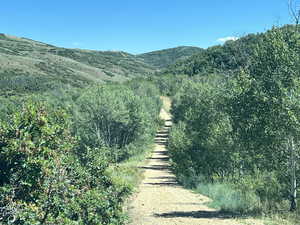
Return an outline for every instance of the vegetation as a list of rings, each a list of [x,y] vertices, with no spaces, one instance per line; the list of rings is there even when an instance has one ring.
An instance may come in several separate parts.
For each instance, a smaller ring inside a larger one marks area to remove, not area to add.
[[[259,37],[245,65],[239,65],[230,76],[217,76],[209,81],[205,78],[189,78],[175,96],[172,108],[173,118],[175,123],[170,134],[169,149],[173,167],[180,181],[189,186],[195,188],[199,191],[210,196],[215,200],[213,204],[223,210],[242,213],[253,212],[267,212],[279,210],[289,210],[295,212],[299,217],[299,210],[296,211],[299,176],[299,123],[300,119],[299,96],[300,59],[299,44],[300,38],[295,26],[280,28],[274,28]],[[219,49],[226,49],[226,45]]]
[[[172,110],[174,125],[171,130],[168,146],[173,170],[181,183],[211,197],[213,201],[211,205],[222,210],[237,213],[265,213],[291,210],[294,221],[299,220],[298,197],[300,173],[299,161],[300,113],[300,41],[299,26],[288,25],[281,28],[274,28],[262,34],[253,34],[205,50],[191,47],[181,47],[134,56],[123,52],[104,52],[61,48],[22,38],[0,34],[0,219],[2,224],[123,224],[126,218],[122,210],[124,201],[140,178],[136,166],[138,161],[142,159],[148,146],[152,145],[155,132],[160,123],[158,116],[161,106],[160,95],[173,96]],[[167,66],[159,76],[148,76]]]
[[[74,87],[85,87],[90,84],[96,82],[123,81],[137,77],[146,76],[154,72],[154,68],[142,62],[142,60],[133,55],[124,52],[108,51],[94,51],[86,50],[61,48],[39,42],[24,38],[20,38],[3,34],[0,34],[0,95],[4,96],[19,95],[24,93],[29,94],[33,92],[41,93],[45,91],[52,90],[56,88],[69,86]]]
[[[3,224],[116,224],[122,224],[126,218],[122,210],[124,199],[132,192],[134,185],[129,181],[138,181],[138,172],[132,167],[135,163],[134,158],[140,158],[145,150],[153,141],[154,135],[159,123],[158,116],[161,105],[158,91],[153,85],[140,81],[132,81],[125,84],[115,84],[97,85],[81,90],[61,90],[58,96],[57,91],[21,98],[1,99],[0,121],[0,219]],[[23,102],[20,106],[14,107],[13,100]],[[124,168],[121,172],[118,168]]]
[[[199,53],[203,51],[203,49],[197,47],[181,46],[179,47],[173,48],[156,51],[151,52],[138,55],[138,58],[140,58],[144,60],[144,62],[155,67],[156,68],[163,69],[170,65],[172,65],[178,61],[183,60],[195,54]]]
[[[74,87],[80,88],[85,87],[95,82],[122,82],[139,77],[148,77],[159,69],[161,69],[171,64],[180,59],[186,58],[198,52],[203,50],[195,47],[181,47],[148,53],[137,55],[133,55],[125,52],[117,51],[98,51],[62,48],[28,39],[1,34],[0,35],[0,96],[6,96],[31,94],[32,92],[39,93],[54,89]]]
[[[175,63],[164,70],[164,73],[179,74],[185,74],[190,76],[199,75],[205,75],[209,74],[214,73],[220,74],[224,76],[229,76],[234,74],[240,70],[240,69],[247,68],[251,65],[252,61],[250,60],[255,53],[255,50],[260,42],[264,41],[265,33],[259,33],[257,34],[250,34],[240,38],[235,41],[228,41],[223,45],[219,45],[208,48],[184,60],[180,60]],[[295,26],[291,25],[287,25],[276,29],[278,29],[285,33],[291,33],[295,31]]]

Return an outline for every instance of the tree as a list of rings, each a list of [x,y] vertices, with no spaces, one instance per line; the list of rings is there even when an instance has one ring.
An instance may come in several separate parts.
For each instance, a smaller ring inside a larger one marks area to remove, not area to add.
[[[297,179],[296,174],[297,162],[296,157],[299,151],[296,147],[299,141],[299,123],[300,119],[299,108],[299,93],[300,62],[298,48],[299,50],[299,33],[295,33],[293,27],[287,27],[284,29],[278,29],[274,28],[266,33],[264,37],[258,44],[255,50],[255,54],[252,58],[252,65],[237,78],[238,82],[236,89],[235,97],[231,100],[232,110],[230,113],[233,117],[234,129],[239,141],[243,144],[247,154],[251,154],[250,160],[248,164],[253,170],[255,166],[262,170],[272,171],[276,171],[280,180],[285,193],[289,193],[291,204],[290,210],[296,210]],[[284,169],[288,165],[288,173]],[[285,176],[290,178],[286,182]]]
[[[296,4],[298,3],[294,0],[289,0],[288,2],[288,6],[290,14],[296,26],[296,29],[299,24],[300,20],[300,3]]]

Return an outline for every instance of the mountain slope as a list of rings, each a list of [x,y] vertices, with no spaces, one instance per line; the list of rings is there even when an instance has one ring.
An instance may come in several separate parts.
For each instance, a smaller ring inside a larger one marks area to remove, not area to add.
[[[175,63],[176,61],[185,59],[190,56],[194,54],[199,53],[203,51],[203,49],[196,47],[185,46],[181,46],[179,47],[173,48],[156,51],[151,52],[138,55],[136,56],[139,58],[143,59],[145,63],[160,69],[164,68],[170,65]]]
[[[186,74],[191,76],[199,74],[209,74],[214,73],[226,75],[230,75],[241,68],[246,68],[252,63],[251,61],[252,57],[255,53],[256,48],[259,43],[264,41],[265,33],[258,33],[256,34],[250,34],[242,37],[235,41],[228,41],[223,45],[214,46],[206,49],[186,59],[177,61],[175,64],[169,66],[163,73],[180,74]],[[289,36],[295,31],[295,26],[291,25],[287,25],[280,28],[275,28],[281,30],[285,34],[285,38],[289,40]]]
[[[257,42],[260,38],[261,34],[253,35],[255,34],[251,34],[234,41],[228,41],[223,45],[219,45],[207,48],[207,49],[186,59],[178,61],[174,64],[169,66],[164,72],[166,73],[179,74],[186,74],[192,76],[198,74],[205,74],[216,73],[229,74],[241,67],[245,67],[247,65],[249,58],[253,53],[253,50]]]
[[[140,59],[133,55],[123,52],[101,51],[94,51],[86,50],[61,48],[51,45],[35,41],[29,39],[0,34],[0,89],[2,93],[6,92],[24,91],[45,90],[63,84],[68,84],[74,86],[82,86],[90,82],[121,81],[135,77],[148,75],[156,71],[153,67],[146,64]]]

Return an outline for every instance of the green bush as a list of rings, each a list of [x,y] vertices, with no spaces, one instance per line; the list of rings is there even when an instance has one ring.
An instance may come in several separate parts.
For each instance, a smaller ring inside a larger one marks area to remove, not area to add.
[[[165,96],[173,96],[176,94],[183,84],[184,81],[188,79],[188,76],[184,75],[177,75],[169,74],[161,75],[161,74],[158,76],[156,76],[149,78],[158,88],[159,89],[161,94]]]
[[[27,216],[32,217],[35,211],[36,220],[42,222],[47,219],[49,208],[56,208],[58,207],[53,200],[67,194],[66,188],[67,184],[65,178],[67,175],[67,157],[71,152],[76,142],[71,136],[68,130],[67,115],[62,111],[52,112],[51,117],[42,105],[34,105],[30,103],[19,112],[14,113],[9,121],[1,121],[0,128],[0,151],[1,178],[0,182],[1,188],[1,196],[0,203],[4,210],[3,218],[7,222],[11,217],[23,224],[29,224]],[[16,206],[16,211],[10,212],[8,209]]]
[[[230,135],[231,130],[231,126],[229,118],[227,114],[219,109],[222,108],[223,91],[219,89],[217,85],[211,85],[204,83],[197,83],[189,82],[174,98],[171,110],[175,124],[170,134],[169,149],[173,165],[180,168],[177,172],[181,173],[185,173],[185,168],[192,172],[197,176],[202,175],[208,180],[212,180],[216,177],[222,178],[228,174],[233,170],[232,163],[234,157],[231,153],[233,149],[232,139]]]
[[[120,224],[124,219],[122,208],[123,199],[130,193],[130,187],[116,183],[106,174],[106,170],[109,165],[108,159],[103,155],[101,150],[86,148],[84,152],[78,152],[78,141],[71,135],[69,116],[62,110],[49,110],[47,105],[35,102],[25,104],[21,110],[10,115],[10,120],[1,121],[0,128],[0,217],[3,224],[77,224]]]
[[[135,92],[139,92],[139,95],[135,94],[133,90],[124,85],[99,85],[90,88],[83,93],[78,99],[75,104],[78,109],[75,115],[76,122],[74,125],[76,134],[80,137],[80,144],[94,148],[101,148],[106,147],[110,150],[107,153],[112,161],[118,162],[128,158],[134,154],[133,149],[138,150],[135,146],[147,144],[154,137],[157,126],[159,112],[161,103],[158,99],[157,92],[153,93],[148,89],[144,89],[143,95],[141,89],[136,89]]]
[[[248,193],[255,193],[255,195],[259,197],[260,201],[261,201],[262,207],[265,211],[279,210],[282,202],[283,204],[281,189],[282,188],[280,182],[277,177],[275,172],[271,172],[255,171],[255,173],[250,175],[246,175],[242,176],[235,181],[235,187],[243,193],[247,194]]]
[[[178,177],[184,182],[195,186],[197,182],[215,185],[216,182],[222,184],[231,183],[234,190],[242,191],[242,197],[248,196],[257,196],[263,209],[267,211],[280,208],[287,209],[286,202],[290,201],[290,209],[295,210],[294,203],[295,193],[300,189],[295,184],[292,191],[291,183],[299,183],[299,168],[300,106],[299,102],[300,96],[299,67],[300,63],[299,50],[299,33],[289,29],[278,29],[274,28],[260,37],[249,59],[251,63],[235,72],[233,76],[228,79],[220,79],[216,77],[208,82],[204,79],[194,80],[185,83],[175,96],[172,106],[173,119],[175,123],[170,135],[169,149],[173,167]],[[218,194],[213,195],[218,199]],[[201,176],[201,182],[197,178]]]

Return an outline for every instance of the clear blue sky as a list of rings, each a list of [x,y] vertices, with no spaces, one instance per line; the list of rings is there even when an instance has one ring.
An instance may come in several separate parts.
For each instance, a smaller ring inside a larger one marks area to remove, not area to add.
[[[287,0],[84,0],[10,0],[1,2],[0,21],[0,33],[4,33],[33,39],[63,47],[102,50],[121,50],[133,53],[138,53],[184,45],[206,47],[218,44],[218,38],[240,36],[250,33],[262,32],[274,25],[283,25],[291,22],[287,5]]]

